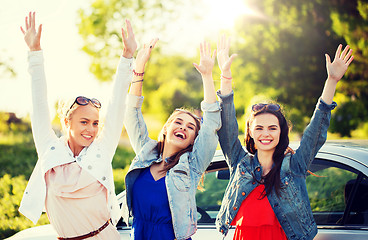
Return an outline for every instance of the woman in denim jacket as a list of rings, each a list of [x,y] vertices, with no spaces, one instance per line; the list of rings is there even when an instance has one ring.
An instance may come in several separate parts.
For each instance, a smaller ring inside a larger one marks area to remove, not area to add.
[[[289,141],[288,136],[289,128],[278,104],[259,104],[253,105],[251,115],[247,122],[246,142],[247,152],[243,149],[238,137],[238,125],[236,119],[233,96],[230,66],[235,54],[229,58],[229,42],[224,35],[218,45],[218,60],[222,75],[221,88],[218,94],[222,103],[222,110],[221,114],[222,126],[218,133],[221,147],[229,166],[230,172],[230,180],[224,195],[222,205],[217,217],[216,226],[225,238],[231,225],[236,225],[234,239],[313,239],[317,232],[317,227],[312,214],[305,181],[309,165],[325,141],[330,120],[331,111],[336,105],[333,98],[337,82],[342,78],[353,58],[348,45],[341,53],[342,45],[338,47],[334,60],[331,64],[330,57],[326,54],[326,65],[328,76],[322,94],[318,102],[310,123],[305,130],[298,149],[294,153],[288,149]]]
[[[157,141],[150,139],[142,115],[141,108],[143,100],[142,93],[142,84],[145,65],[157,40],[157,38],[138,52],[136,59],[136,66],[130,92],[128,96],[125,124],[132,145],[136,155],[125,178],[126,188],[126,202],[123,206],[123,217],[128,223],[129,214],[133,216],[131,239],[140,240],[158,240],[189,239],[196,232],[197,216],[195,197],[197,187],[202,175],[211,161],[218,143],[217,130],[221,127],[220,116],[220,107],[216,99],[216,94],[212,77],[212,71],[215,59],[215,53],[211,56],[211,49],[209,44],[205,42],[200,45],[200,65],[193,64],[202,76],[204,92],[204,99],[200,106],[204,113],[202,125],[196,116],[189,111],[178,109],[173,112],[163,127]]]
[[[35,19],[35,13],[29,13],[25,20],[25,29],[21,28],[26,43],[30,50],[28,57],[32,91],[32,112],[31,119],[33,136],[39,158],[26,187],[19,210],[24,215],[36,224],[44,208],[51,224],[58,234],[58,239],[103,239],[118,240],[120,236],[115,225],[122,215],[115,193],[111,162],[120,138],[123,125],[125,102],[132,75],[131,67],[133,62],[133,55],[137,46],[131,26],[129,21],[126,21],[127,29],[127,35],[122,28],[122,37],[124,44],[124,48],[117,71],[110,102],[107,107],[105,123],[99,134],[99,110],[102,104],[96,99],[89,99],[85,97],[77,97],[74,102],[67,105],[63,115],[60,116],[67,136],[58,137],[52,128],[47,99],[47,89],[43,61],[43,53],[40,44],[42,24],[36,30]]]

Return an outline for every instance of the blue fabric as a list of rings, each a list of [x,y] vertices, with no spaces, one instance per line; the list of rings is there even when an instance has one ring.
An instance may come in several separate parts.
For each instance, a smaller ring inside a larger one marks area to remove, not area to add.
[[[203,173],[211,161],[215,153],[218,143],[217,130],[221,127],[220,110],[220,106],[218,102],[210,104],[202,102],[201,107],[203,114],[203,123],[196,138],[191,152],[187,152],[180,156],[179,162],[172,168],[167,171],[165,181],[175,235],[177,240],[185,240],[192,236],[197,230],[197,210],[195,198],[197,187]],[[143,170],[155,163],[161,162],[157,148],[157,141],[149,138],[147,127],[144,121],[141,108],[143,97],[135,96],[129,94],[127,100],[127,108],[124,123],[132,146],[136,154],[125,177],[126,196],[122,206],[122,213],[124,219],[128,224],[129,214],[133,215],[132,199],[133,197],[132,191],[135,181]]]
[[[133,197],[132,202],[134,221],[133,219],[131,239],[138,240],[171,240],[175,239],[168,199],[165,182],[165,176],[155,182],[149,167],[143,170],[135,182],[133,188]]]

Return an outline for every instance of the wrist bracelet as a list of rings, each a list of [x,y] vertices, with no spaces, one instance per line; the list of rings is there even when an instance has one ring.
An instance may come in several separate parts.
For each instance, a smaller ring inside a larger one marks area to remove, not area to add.
[[[143,82],[144,79],[142,79],[140,80],[132,81],[131,83]]]
[[[232,77],[229,78],[222,75],[221,74],[220,79],[228,80],[232,80]]]
[[[140,73],[137,73],[133,68],[133,72],[135,76],[143,76],[144,74],[144,72]]]

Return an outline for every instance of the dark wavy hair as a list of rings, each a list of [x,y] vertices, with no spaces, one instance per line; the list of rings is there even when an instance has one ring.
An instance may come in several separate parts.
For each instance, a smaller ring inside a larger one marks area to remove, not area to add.
[[[277,117],[281,129],[280,135],[279,142],[272,156],[274,165],[267,175],[262,178],[265,189],[263,193],[264,197],[270,194],[273,188],[278,196],[280,196],[281,186],[280,172],[283,160],[286,153],[290,151],[289,148],[289,132],[290,126],[281,109],[281,107],[279,111],[274,111],[264,108],[263,110],[256,112],[252,111],[251,114],[246,123],[246,136],[245,141],[246,147],[249,153],[254,154],[258,151],[255,146],[254,139],[250,135],[250,126],[255,116],[266,113],[270,113]]]
[[[163,153],[165,145],[166,131],[167,126],[173,122],[177,115],[184,113],[189,115],[194,119],[196,127],[195,130],[195,136],[194,140],[198,135],[198,133],[200,129],[200,120],[195,114],[188,110],[184,109],[176,109],[170,116],[166,122],[160,133],[158,137],[158,142],[157,149],[159,157],[162,153]],[[165,167],[162,171],[167,171],[173,167],[178,163],[180,156],[186,152],[191,151],[192,151],[193,145],[194,144],[190,144],[188,147],[181,150],[174,154],[174,155],[170,157],[169,161],[165,163]]]

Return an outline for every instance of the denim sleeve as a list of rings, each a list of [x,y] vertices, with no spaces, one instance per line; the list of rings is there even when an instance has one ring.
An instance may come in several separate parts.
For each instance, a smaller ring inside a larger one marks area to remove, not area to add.
[[[210,163],[215,153],[218,143],[217,130],[221,127],[220,110],[220,106],[218,102],[212,103],[210,104],[202,101],[201,108],[204,113],[203,117],[203,121],[201,125],[201,128],[195,141],[193,146],[192,155],[193,156],[191,160],[194,167],[200,175],[204,172]]]
[[[128,94],[126,101],[126,111],[125,115],[124,124],[128,134],[132,147],[136,154],[141,150],[145,143],[149,141],[148,132],[147,127],[143,118],[143,115],[141,111],[141,107],[143,102],[144,96],[137,96]]]
[[[306,173],[310,164],[313,160],[319,150],[323,145],[327,138],[327,132],[329,125],[331,117],[331,111],[338,105],[334,102],[328,106],[325,102],[320,98],[317,104],[313,115],[309,124],[306,128],[304,132],[301,140],[300,145],[293,156],[292,155],[291,167],[295,172],[293,173],[299,173],[303,175]]]
[[[219,140],[221,148],[226,160],[231,168],[232,168],[238,164],[245,152],[242,147],[242,145],[238,138],[238,123],[236,117],[234,102],[233,96],[234,96],[233,90],[230,94],[223,96],[218,90],[217,94],[220,99],[222,108],[221,115],[222,126],[218,132]]]

